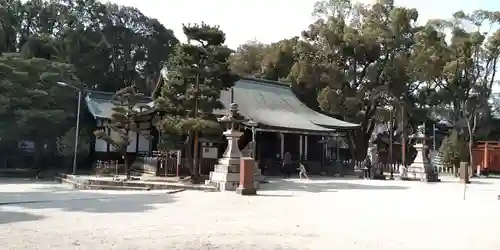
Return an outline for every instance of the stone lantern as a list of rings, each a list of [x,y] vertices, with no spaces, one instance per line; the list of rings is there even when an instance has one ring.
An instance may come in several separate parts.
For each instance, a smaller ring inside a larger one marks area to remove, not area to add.
[[[240,162],[242,155],[238,145],[238,141],[243,134],[242,132],[238,131],[237,126],[245,120],[238,114],[238,104],[234,103],[230,104],[229,114],[217,119],[220,123],[224,123],[229,125],[227,130],[223,134],[227,139],[227,147],[221,158],[218,161],[214,168],[214,171],[210,172],[209,176],[209,180],[206,181],[206,184],[216,186],[220,191],[229,190],[235,190],[238,186],[240,178]]]
[[[425,135],[425,125],[421,125],[417,127],[417,132],[410,137],[413,141],[417,154],[413,162],[408,168],[401,171],[401,179],[408,180],[417,180],[429,182],[436,182],[440,181],[438,177],[438,173],[434,169],[431,164],[425,151],[427,150],[426,140],[431,139]]]

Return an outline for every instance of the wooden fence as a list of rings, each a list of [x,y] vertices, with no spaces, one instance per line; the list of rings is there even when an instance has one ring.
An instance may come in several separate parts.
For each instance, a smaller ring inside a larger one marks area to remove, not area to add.
[[[187,158],[182,158],[180,166],[177,166],[177,156],[157,156],[155,157],[138,157],[131,167],[131,171],[143,174],[149,174],[159,176],[187,176],[190,174],[187,165]],[[96,161],[92,171],[98,175],[107,175],[124,174],[124,164],[122,164],[117,161]],[[199,172],[202,175],[208,175],[210,171],[212,171],[217,163],[217,159],[200,159]]]

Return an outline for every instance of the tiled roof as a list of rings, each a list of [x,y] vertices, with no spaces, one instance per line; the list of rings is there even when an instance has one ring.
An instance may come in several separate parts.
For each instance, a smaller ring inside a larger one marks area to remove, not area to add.
[[[283,83],[251,78],[243,78],[236,82],[233,88],[234,100],[239,106],[239,113],[243,116],[256,122],[261,126],[267,126],[279,128],[284,128],[308,131],[328,132],[341,128],[354,128],[360,126],[324,115],[309,108],[296,97],[288,85]],[[102,118],[107,118],[111,117],[113,104],[110,101],[113,95],[112,93],[91,93],[85,98],[90,111],[95,117]],[[222,91],[220,100],[226,109],[229,108],[231,100],[231,91]],[[218,115],[223,115],[227,114],[227,110],[215,110],[214,113]],[[149,99],[151,107],[154,103]]]
[[[91,114],[96,118],[109,119],[113,113],[113,109],[114,105],[111,101],[115,93],[105,92],[93,91],[89,91],[86,96],[85,99],[88,108]],[[142,104],[147,104],[151,107],[153,107],[153,103],[152,99],[148,97],[144,97],[141,101]]]
[[[238,104],[240,114],[245,117],[263,125],[282,128],[296,129],[310,131],[332,131],[333,128],[354,128],[360,126],[358,125],[340,120],[324,115],[309,108],[297,98],[288,85],[282,83],[249,78],[244,78],[235,83],[234,90],[234,102]],[[224,106],[228,109],[230,102],[231,91],[224,91],[221,95],[220,99]],[[216,113],[221,114],[225,112],[219,109]]]

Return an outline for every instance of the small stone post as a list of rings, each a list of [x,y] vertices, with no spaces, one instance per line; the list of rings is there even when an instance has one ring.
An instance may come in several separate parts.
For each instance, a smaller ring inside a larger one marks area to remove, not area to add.
[[[470,183],[469,168],[469,163],[467,162],[460,162],[459,174],[459,178],[461,183],[466,183],[466,184]]]
[[[245,157],[240,159],[240,181],[239,186],[236,190],[236,193],[242,195],[256,195],[256,189],[254,183],[254,176],[255,160],[249,157]]]

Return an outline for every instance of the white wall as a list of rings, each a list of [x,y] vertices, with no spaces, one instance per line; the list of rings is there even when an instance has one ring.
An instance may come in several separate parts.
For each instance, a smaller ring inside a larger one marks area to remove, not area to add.
[[[106,152],[107,150],[107,144],[104,140],[100,139],[97,139],[96,137],[95,146],[95,151],[98,152]]]
[[[141,130],[144,132],[140,133],[139,132],[139,137],[138,152],[148,152],[150,151],[150,147],[151,145],[150,140],[147,140],[143,133],[147,133],[151,131],[150,130],[148,131],[146,130],[150,128],[150,124],[148,123],[140,123],[139,125]]]
[[[218,148],[216,147],[202,147],[202,157],[208,159],[217,159],[218,157]]]
[[[132,152],[136,152],[137,140],[137,133],[132,131],[129,131],[129,142],[130,142],[127,148],[127,152],[134,153]]]
[[[106,152],[107,150],[107,144],[104,140],[96,138],[95,143],[95,152]],[[96,123],[98,128],[103,126],[103,120],[99,119],[97,119]],[[107,129],[106,130],[107,132]]]
[[[139,140],[138,151],[141,152],[149,152],[150,148],[150,141],[145,138],[142,134],[139,134]]]
[[[118,138],[120,137],[118,133],[113,130],[108,128],[107,130],[109,130],[110,137],[114,139],[114,138]],[[116,152],[117,150],[116,148],[111,145],[109,147],[110,152]]]

